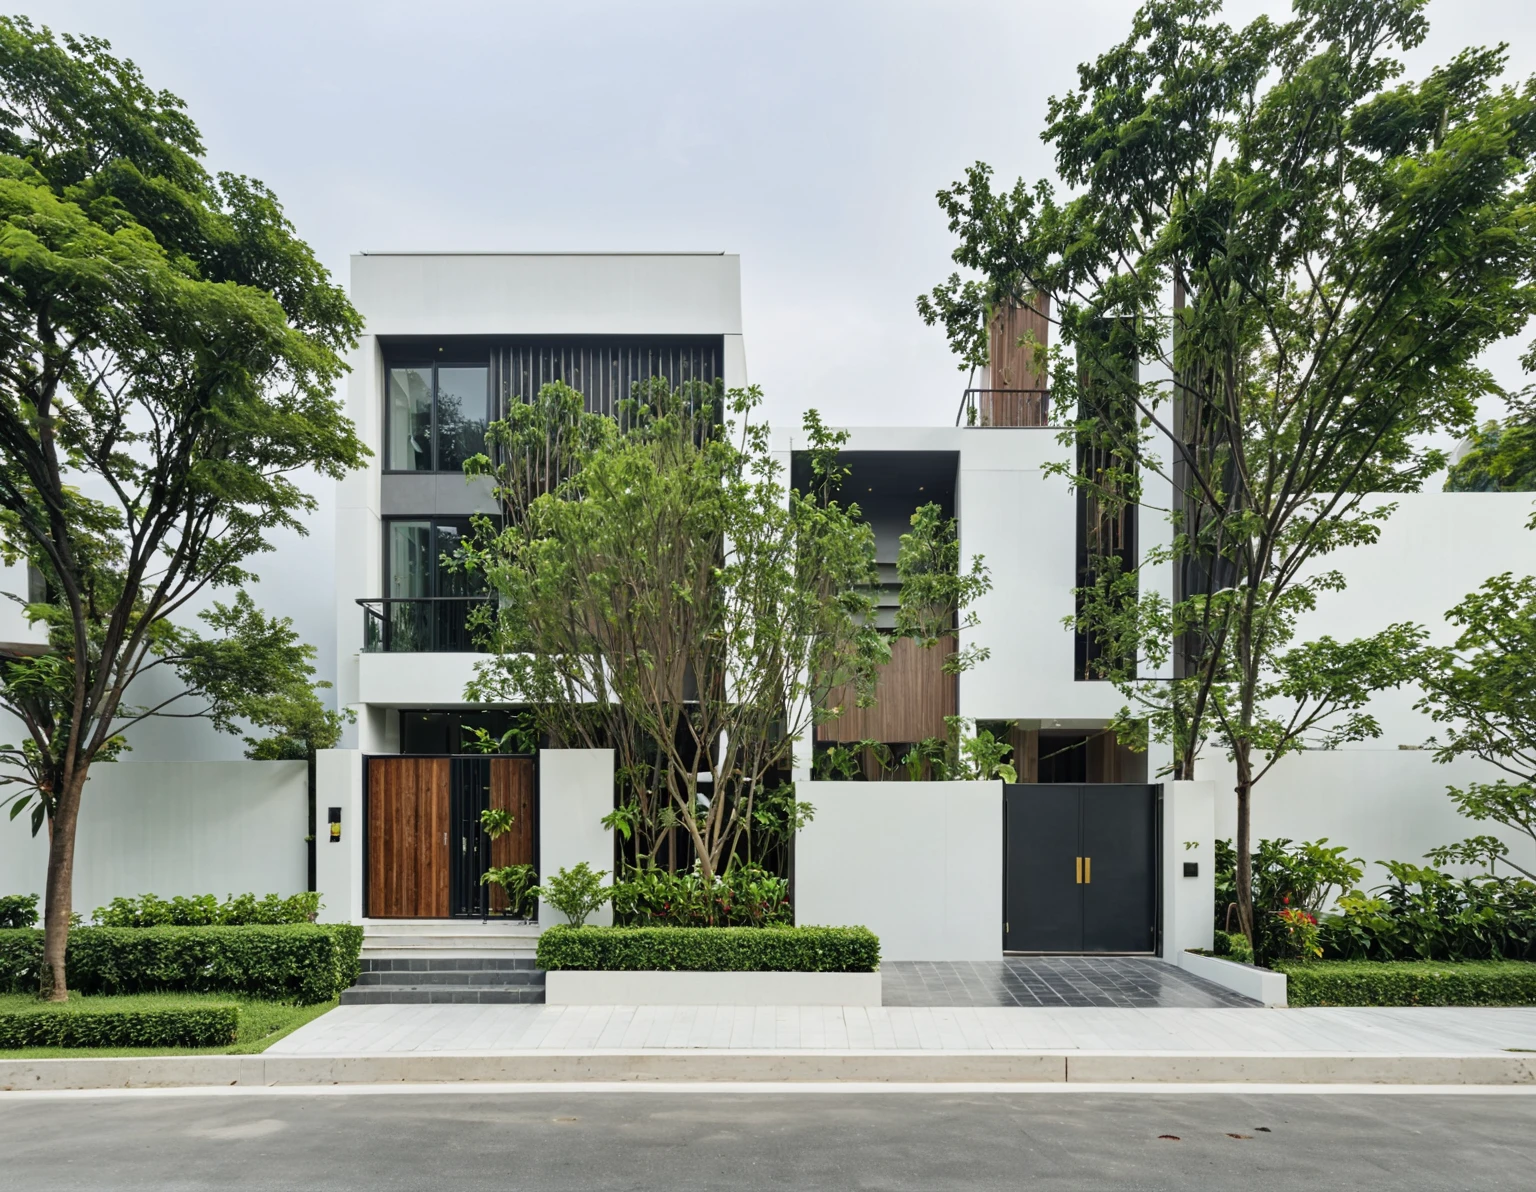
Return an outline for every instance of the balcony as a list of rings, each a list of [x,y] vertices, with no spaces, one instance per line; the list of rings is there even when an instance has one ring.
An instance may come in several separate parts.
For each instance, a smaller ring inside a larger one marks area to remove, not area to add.
[[[393,598],[364,598],[357,601],[364,611],[364,653],[471,653],[479,650],[469,622],[474,609],[491,602],[491,595]]]
[[[955,426],[984,427],[1010,427],[1041,428],[1049,425],[1049,391],[1045,389],[965,389]]]

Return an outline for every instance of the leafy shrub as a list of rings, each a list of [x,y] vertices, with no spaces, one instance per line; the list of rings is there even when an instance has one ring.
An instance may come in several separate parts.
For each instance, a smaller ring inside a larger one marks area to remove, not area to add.
[[[1246,937],[1239,932],[1227,932],[1219,929],[1214,932],[1213,951],[1215,955],[1229,958],[1235,962],[1245,964],[1253,964],[1253,952]]]
[[[706,927],[792,925],[794,915],[788,897],[788,883],[759,865],[736,862],[707,886],[697,866],[680,874],[654,868],[632,870],[627,880],[614,886],[612,897],[616,924],[639,926]]]
[[[538,877],[533,865],[524,863],[488,869],[481,877],[481,884],[495,884],[505,892],[507,899],[507,913],[514,918],[528,919],[533,917],[533,902],[538,889],[537,885]]]
[[[1389,960],[1417,959],[1451,961],[1490,959],[1536,960],[1536,884],[1526,879],[1487,874],[1461,879],[1439,870],[1407,862],[1385,862],[1391,880],[1367,894],[1355,889],[1339,898],[1337,912],[1322,922],[1321,941],[1326,955],[1348,959]]]
[[[1253,951],[1258,964],[1316,954],[1312,929],[1337,891],[1350,890],[1359,882],[1364,869],[1358,858],[1347,858],[1343,846],[1329,847],[1326,839],[1297,843],[1285,838],[1261,840],[1252,856],[1254,915]],[[1229,841],[1217,841],[1215,873],[1215,926],[1219,931],[1234,932],[1238,929],[1235,880],[1236,854]],[[1303,912],[1311,916],[1311,923],[1285,912]]]
[[[103,1047],[195,1047],[228,1045],[236,1039],[240,1009],[234,1005],[206,1005],[158,1009],[122,1009],[92,1006],[75,1001],[56,1006],[45,1004],[18,1011],[0,1011],[0,1048],[43,1046],[84,1048]]]
[[[545,931],[539,938],[537,956],[539,967],[548,970],[642,971],[742,971],[867,972],[879,969],[879,939],[865,927],[771,927],[763,928],[591,927],[576,929],[558,925]]]
[[[0,930],[29,928],[35,926],[38,920],[37,904],[40,898],[37,894],[29,895],[12,895],[0,896]]]
[[[565,915],[571,926],[582,927],[586,918],[610,899],[613,888],[603,886],[602,881],[609,871],[593,871],[584,860],[573,869],[563,867],[541,887],[535,887],[528,892],[537,896]]]
[[[1309,963],[1279,962],[1274,967],[1288,975],[1287,1001],[1292,1006],[1469,1006],[1536,1005],[1536,964],[1522,961],[1475,961],[1449,964],[1417,961],[1322,961]]]
[[[81,928],[70,933],[66,958],[67,978],[72,989],[84,993],[131,993],[156,991],[244,993],[258,998],[307,1004],[327,1000],[357,981],[363,928],[354,925],[304,924],[300,925],[224,927]],[[43,960],[43,930],[0,930],[0,992],[32,992],[37,989]]]
[[[136,898],[117,897],[107,907],[97,907],[92,916],[96,926],[116,927],[285,925],[313,922],[322,906],[318,892],[302,892],[285,899],[270,893],[259,899],[252,893],[231,895],[221,904],[214,895],[176,896],[167,901],[149,893]]]

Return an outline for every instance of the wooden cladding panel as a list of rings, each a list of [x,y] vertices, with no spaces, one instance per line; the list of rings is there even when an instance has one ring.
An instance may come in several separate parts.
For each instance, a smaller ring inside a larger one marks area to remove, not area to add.
[[[448,758],[369,758],[367,836],[368,860],[367,915],[372,918],[446,917],[450,914],[448,833],[450,828],[450,763]]]
[[[986,427],[1043,427],[1049,425],[1048,395],[1044,391],[1028,392],[1016,392],[988,390],[980,393],[977,400],[977,424]]]
[[[956,679],[942,671],[943,660],[956,649],[956,640],[951,635],[926,650],[908,638],[894,640],[891,661],[881,669],[877,682],[875,706],[861,709],[855,706],[855,695],[851,688],[838,689],[829,697],[828,704],[842,703],[846,709],[840,717],[817,726],[817,740],[848,742],[865,739],[892,743],[914,743],[929,737],[942,737],[946,730],[944,717],[957,714]]]
[[[493,757],[490,762],[490,809],[510,811],[514,818],[513,830],[490,842],[491,867],[534,863],[535,819],[534,792],[534,765],[532,759]],[[506,892],[498,885],[490,884],[490,911],[499,914],[507,909]]]
[[[1043,346],[1049,343],[1049,297],[1043,294],[1036,296],[1031,305],[1010,305],[996,312],[989,328],[989,363],[987,388],[998,390],[1014,389],[1023,390],[1048,388],[1048,381],[1032,343],[1020,343],[1032,334],[1034,342]],[[1035,423],[993,422],[993,425],[1039,425]]]

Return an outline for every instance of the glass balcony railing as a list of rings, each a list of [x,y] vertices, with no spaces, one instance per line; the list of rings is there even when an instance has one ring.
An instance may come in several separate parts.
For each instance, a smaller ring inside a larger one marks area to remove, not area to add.
[[[470,621],[473,610],[492,601],[491,595],[474,596],[387,598],[364,598],[357,601],[364,611],[364,651],[403,653],[445,652],[473,652],[479,650]]]

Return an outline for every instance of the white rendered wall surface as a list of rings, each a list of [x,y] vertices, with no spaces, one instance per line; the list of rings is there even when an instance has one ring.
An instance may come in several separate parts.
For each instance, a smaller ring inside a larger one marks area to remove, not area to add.
[[[316,887],[322,898],[321,922],[359,923],[363,917],[364,772],[362,751],[334,748],[316,752]],[[329,836],[329,813],[333,807],[341,810],[341,839],[333,843]]]
[[[1002,956],[1002,783],[949,782],[894,783],[810,782],[797,784],[798,795],[816,808],[812,822],[798,832],[795,844],[795,913],[799,924],[838,926],[866,925],[880,937],[883,960],[988,960]]]
[[[1511,845],[1511,855],[1528,869],[1536,868],[1536,848],[1529,838],[1488,822],[1478,823],[1461,818],[1445,790],[1447,785],[1496,779],[1497,770],[1473,759],[1438,766],[1427,751],[1355,750],[1311,751],[1286,757],[1254,788],[1252,824],[1253,837],[1313,840],[1323,837],[1370,863],[1386,860],[1421,861],[1426,850],[1474,835],[1497,835]],[[1199,772],[1214,785],[1216,830],[1219,838],[1234,839],[1236,818],[1232,766],[1223,759],[1212,763],[1200,762]],[[1380,884],[1387,875],[1371,866],[1364,879],[1366,886]]]
[[[1213,935],[1215,808],[1216,792],[1213,783],[1202,781],[1164,783],[1163,791],[1162,888],[1163,958],[1174,962],[1186,948],[1210,949]],[[1184,866],[1192,862],[1198,870],[1194,877],[1184,877]]]
[[[95,766],[85,788],[77,835],[71,908],[87,915],[116,896],[256,893],[290,895],[307,889],[308,784],[305,763],[295,761],[157,762],[122,761]],[[46,829],[34,839],[26,817],[0,822],[0,893],[44,893],[47,852]]]
[[[602,884],[611,886],[614,857],[613,833],[600,822],[614,807],[614,762],[612,749],[552,749],[539,752],[539,875],[543,882],[563,868],[572,869],[584,861],[595,871],[607,872]],[[539,908],[540,925],[545,927],[565,921],[564,916],[544,902]],[[612,922],[611,908],[606,905],[587,919],[588,923],[606,925]]]

